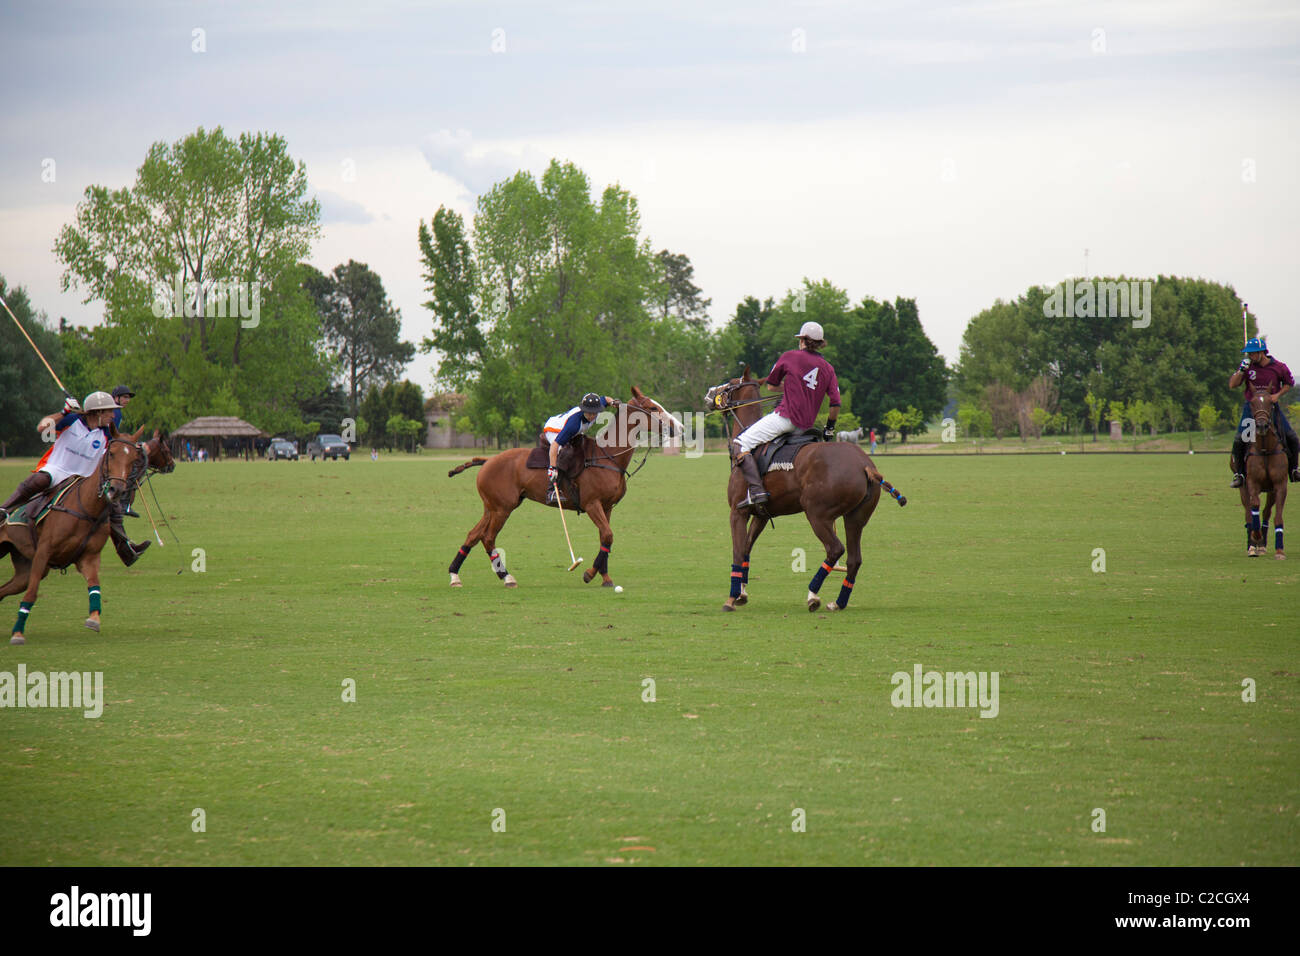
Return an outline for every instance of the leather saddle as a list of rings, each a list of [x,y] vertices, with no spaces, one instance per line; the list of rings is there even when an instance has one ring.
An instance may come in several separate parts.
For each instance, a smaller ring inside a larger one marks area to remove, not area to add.
[[[800,450],[808,444],[821,441],[821,431],[817,429],[809,429],[799,432],[795,432],[782,435],[755,450],[753,454],[760,476],[766,475],[769,470],[792,470],[794,460]]]
[[[583,434],[580,442],[572,442],[560,448],[556,466],[559,473],[560,495],[566,509],[581,512],[580,497],[576,479],[584,471],[589,458],[594,458],[591,439]],[[528,469],[545,469],[549,467],[549,445],[544,436],[539,436],[539,442],[529,453],[525,463]],[[546,504],[556,506],[555,485],[548,487]]]

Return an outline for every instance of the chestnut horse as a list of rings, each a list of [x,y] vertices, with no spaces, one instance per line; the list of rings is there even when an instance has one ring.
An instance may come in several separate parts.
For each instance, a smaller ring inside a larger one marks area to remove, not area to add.
[[[722,608],[726,612],[746,603],[750,555],[756,541],[773,516],[804,513],[825,549],[825,560],[808,584],[807,607],[813,613],[822,605],[818,591],[846,550],[835,533],[835,521],[842,516],[848,544],[848,565],[838,598],[826,607],[832,612],[846,607],[862,561],[860,544],[862,532],[878,503],[882,486],[903,506],[907,501],[879,474],[869,456],[856,443],[816,442],[804,445],[797,453],[791,470],[772,470],[763,479],[771,498],[753,512],[738,505],[747,498],[748,485],[739,469],[733,467],[727,491],[733,548],[730,593]],[[761,379],[753,378],[747,365],[742,376],[709,390],[707,400],[711,409],[721,410],[729,421],[729,449],[734,467],[737,435],[763,416],[759,406]]]
[[[34,530],[30,524],[0,526],[0,558],[7,553],[14,564],[14,576],[0,588],[0,599],[26,589],[9,643],[16,645],[25,644],[24,628],[37,597],[40,582],[51,569],[62,569],[74,564],[87,582],[90,613],[84,624],[97,632],[100,628],[100,553],[110,534],[109,523],[113,501],[130,497],[143,478],[152,453],[161,471],[171,459],[162,449],[166,444],[155,436],[148,449],[138,441],[142,428],[133,435],[111,437],[95,478],[80,478]]]
[[[598,572],[603,577],[602,587],[614,587],[607,568],[613,537],[609,519],[612,509],[625,495],[630,464],[636,447],[644,446],[648,455],[650,424],[656,421],[661,438],[666,426],[671,437],[685,426],[634,386],[632,400],[619,404],[609,425],[594,442],[594,457],[588,458],[576,482],[579,493],[578,505],[594,523],[600,535],[600,550],[592,566],[582,574],[584,583],[590,582]],[[496,574],[508,588],[518,586],[494,544],[509,515],[527,498],[547,505],[549,485],[545,469],[530,469],[525,465],[532,448],[509,449],[489,458],[477,457],[448,472],[450,478],[472,467],[483,466],[477,477],[477,488],[484,505],[484,515],[472,529],[449,567],[451,587],[461,587],[459,568],[476,543],[481,541]],[[572,503],[564,501],[565,507],[577,510]]]
[[[1287,494],[1287,460],[1282,438],[1274,421],[1275,406],[1264,392],[1256,392],[1249,405],[1253,420],[1254,440],[1249,442],[1244,465],[1245,481],[1240,491],[1242,504],[1246,513],[1247,555],[1253,557],[1267,554],[1270,516],[1275,503],[1277,511],[1274,552],[1275,559],[1284,559],[1283,528],[1283,509]],[[1267,502],[1261,518],[1260,509],[1261,494],[1267,492]]]

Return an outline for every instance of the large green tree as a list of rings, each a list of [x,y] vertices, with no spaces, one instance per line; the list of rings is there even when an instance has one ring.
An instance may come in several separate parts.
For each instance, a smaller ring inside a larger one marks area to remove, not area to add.
[[[1061,413],[1071,420],[1092,422],[1103,401],[1126,405],[1140,401],[1164,410],[1165,422],[1192,422],[1207,402],[1230,419],[1241,394],[1226,389],[1226,379],[1240,358],[1241,303],[1232,288],[1205,280],[1163,276],[1152,281],[1148,317],[1127,315],[1061,315],[1052,303],[1053,288],[1032,287],[1013,302],[998,301],[971,319],[964,334],[955,380],[962,402],[985,406],[989,397],[1004,388],[1021,395],[1041,375],[1050,380],[1058,393]],[[1094,288],[1133,279],[1093,279]],[[1255,334],[1254,318],[1250,317],[1250,334]]]
[[[94,332],[94,343],[108,358],[100,370],[107,380],[128,383],[138,390],[132,411],[138,420],[171,427],[203,414],[239,414],[269,431],[305,428],[297,409],[300,397],[323,386],[330,369],[320,347],[319,323],[297,264],[306,259],[318,230],[319,204],[309,197],[306,166],[293,160],[282,137],[261,133],[229,138],[221,128],[199,130],[172,144],[154,143],[131,186],[115,190],[96,185],[88,187],[73,222],[60,232],[54,251],[64,265],[63,286],[84,290],[86,300],[103,302],[105,324]]]
[[[365,264],[350,260],[337,266],[328,276],[314,271],[306,283],[314,296],[321,318],[326,343],[337,355],[353,412],[357,411],[362,393],[369,385],[382,385],[394,380],[414,356],[415,346],[401,340],[401,315],[389,300],[379,276]]]
[[[861,422],[869,427],[883,424],[886,411],[912,407],[920,411],[924,421],[934,419],[946,406],[949,374],[944,361],[922,327],[915,299],[897,298],[893,304],[866,297],[846,318],[844,329],[839,338],[828,343],[827,356],[835,367],[842,383],[847,382],[853,393],[853,410]],[[903,436],[918,426],[910,422],[902,427]]]
[[[440,386],[462,392],[482,371],[486,343],[481,325],[482,317],[477,306],[478,280],[471,242],[466,234],[462,216],[444,207],[439,207],[430,224],[420,223],[418,237],[426,287],[432,298],[423,305],[432,312],[434,319],[432,335],[423,339],[420,351],[427,353],[435,350],[441,355],[435,376]]]

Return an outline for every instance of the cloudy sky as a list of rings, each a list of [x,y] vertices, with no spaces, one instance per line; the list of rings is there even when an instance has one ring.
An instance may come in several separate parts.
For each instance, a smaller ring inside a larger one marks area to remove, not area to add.
[[[854,297],[916,297],[925,327],[943,354],[954,361],[966,322],[996,299],[1083,273],[1199,276],[1231,284],[1251,305],[1276,354],[1300,368],[1300,324],[1290,283],[1300,248],[1300,5],[1293,0],[1125,0],[1121,2],[735,2],[728,0],[597,2],[52,2],[0,12],[6,40],[0,118],[0,272],[51,316],[93,325],[101,312],[74,292],[63,293],[52,244],[88,185],[128,186],[152,142],[177,140],[200,126],[279,132],[307,169],[325,216],[312,261],[324,270],[352,257],[376,269],[402,314],[405,337],[416,342],[430,331],[416,241],[417,226],[445,203],[471,218],[476,195],[521,167],[540,172],[551,156],[574,162],[600,187],[616,181],[636,195],[653,246],[689,255],[719,326],[745,295],[778,297],[805,277],[830,279]],[[428,387],[431,358],[418,355],[409,375]]]

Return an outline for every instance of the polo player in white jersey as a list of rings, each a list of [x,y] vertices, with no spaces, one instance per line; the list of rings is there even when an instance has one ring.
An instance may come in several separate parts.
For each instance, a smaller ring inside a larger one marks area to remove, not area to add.
[[[8,515],[36,495],[75,475],[86,477],[95,474],[115,432],[114,420],[119,407],[111,395],[101,390],[88,395],[80,413],[71,411],[57,419],[52,415],[42,419],[37,428],[43,433],[52,428],[59,434],[48,456],[0,507],[0,522],[8,520]],[[115,510],[110,523],[115,546],[124,564],[131,565],[151,542],[132,546],[121,527],[121,517]],[[71,401],[65,408],[76,407]]]

